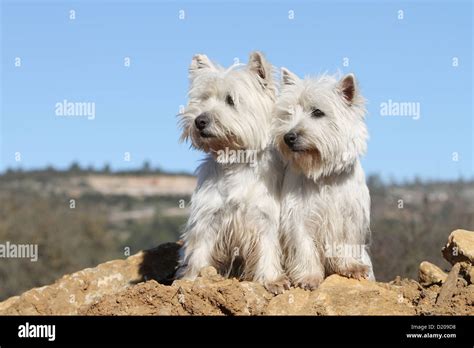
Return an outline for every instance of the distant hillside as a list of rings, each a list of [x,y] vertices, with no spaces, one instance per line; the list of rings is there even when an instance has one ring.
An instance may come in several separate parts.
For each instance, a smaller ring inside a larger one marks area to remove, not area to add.
[[[2,179],[0,184],[6,185],[10,188],[22,190],[28,190],[50,194],[65,194],[75,197],[91,194],[100,194],[114,196],[118,196],[122,195],[136,197],[165,196],[186,196],[192,193],[196,184],[196,180],[193,176],[156,174],[150,175],[127,175],[105,174],[80,174],[65,176],[51,175],[47,178],[29,177],[17,177],[11,176]]]
[[[113,258],[123,258],[144,249],[150,248],[163,242],[177,240],[188,215],[188,205],[190,196],[197,182],[193,176],[182,174],[164,174],[148,172],[102,173],[79,170],[62,171],[45,170],[30,172],[10,172],[0,175],[0,243],[38,244],[39,256],[37,263],[22,259],[0,259],[0,299],[13,295],[28,288],[49,283],[62,274],[79,270]]]
[[[459,226],[467,226],[470,230],[474,229],[474,181],[434,182],[423,182],[419,180],[403,184],[388,185],[383,183],[375,176],[370,176],[368,180],[372,202],[371,206],[372,254],[376,276],[381,280],[389,280],[398,274],[416,279],[419,263],[424,260],[429,259],[440,265],[449,266],[443,259],[438,247],[445,239],[444,231],[453,230]]]

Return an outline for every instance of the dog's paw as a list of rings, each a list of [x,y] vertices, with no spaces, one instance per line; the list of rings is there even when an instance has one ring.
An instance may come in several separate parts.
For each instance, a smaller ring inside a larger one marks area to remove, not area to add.
[[[323,281],[323,277],[322,277],[318,275],[310,275],[312,276],[307,276],[296,282],[295,283],[296,286],[306,290],[313,290],[317,288],[321,283]]]
[[[336,272],[340,275],[347,277],[347,278],[351,278],[359,280],[364,279],[368,279],[369,277],[369,266],[358,263],[353,263]]]
[[[266,290],[275,295],[282,294],[285,290],[289,290],[291,285],[289,278],[285,275],[284,275],[274,280],[276,281],[266,282],[264,284],[264,288],[265,286]]]

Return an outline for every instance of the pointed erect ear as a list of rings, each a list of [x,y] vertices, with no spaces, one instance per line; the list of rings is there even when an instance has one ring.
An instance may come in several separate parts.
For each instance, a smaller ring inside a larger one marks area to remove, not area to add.
[[[207,69],[215,70],[216,69],[214,65],[205,54],[195,54],[193,58],[191,64],[189,68],[189,72],[192,74],[200,70]]]
[[[352,103],[357,92],[357,85],[356,80],[354,74],[351,74],[353,73],[345,75],[340,81],[339,80],[338,87],[344,99],[350,104]]]
[[[281,79],[282,85],[286,86],[289,85],[295,85],[300,79],[299,77],[287,69],[283,67],[281,69]]]
[[[249,59],[248,66],[250,71],[254,72],[258,76],[264,81],[265,85],[272,79],[272,69],[271,64],[268,63],[262,53],[258,52],[252,52]]]

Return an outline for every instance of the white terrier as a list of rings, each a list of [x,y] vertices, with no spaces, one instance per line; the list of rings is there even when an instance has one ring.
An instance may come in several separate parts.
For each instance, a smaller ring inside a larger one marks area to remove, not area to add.
[[[244,280],[254,280],[263,283],[271,292],[278,293],[289,287],[289,283],[282,270],[279,237],[279,194],[284,170],[278,152],[270,148],[271,138],[272,110],[277,96],[272,75],[272,67],[259,52],[250,54],[249,63],[244,67],[235,66],[225,69],[215,65],[204,55],[195,55],[190,66],[190,78],[189,105],[181,116],[182,139],[190,139],[193,146],[209,154],[197,170],[198,180],[197,187],[191,199],[191,213],[183,234],[184,244],[181,255],[180,268],[177,274],[179,278],[194,279],[204,266],[214,266],[223,276],[235,276]],[[234,154],[246,152],[246,157]],[[235,155],[228,158],[229,153]]]
[[[365,101],[358,89],[354,76],[350,73],[338,81],[333,77],[324,75],[314,79],[301,79],[283,67],[282,72],[282,91],[275,106],[275,144],[288,163],[282,187],[281,218],[280,222],[286,271],[293,284],[306,289],[315,289],[325,276],[333,273],[356,278],[374,278],[366,243],[370,233],[370,198],[359,156],[365,153],[368,134],[365,124]]]

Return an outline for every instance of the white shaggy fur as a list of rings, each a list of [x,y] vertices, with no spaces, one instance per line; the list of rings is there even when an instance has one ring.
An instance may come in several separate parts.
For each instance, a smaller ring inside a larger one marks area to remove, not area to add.
[[[289,286],[283,275],[278,231],[280,211],[279,198],[283,169],[278,153],[270,148],[271,140],[272,109],[276,98],[271,66],[259,52],[251,54],[248,65],[224,69],[215,65],[204,55],[195,55],[190,66],[190,78],[189,105],[180,118],[180,123],[183,130],[182,139],[189,139],[194,147],[209,154],[197,170],[198,184],[191,200],[191,213],[183,234],[184,244],[181,255],[180,268],[177,274],[180,278],[194,279],[204,266],[214,266],[223,276],[235,276],[241,279],[261,281],[271,291],[280,292]],[[225,149],[256,152],[255,163],[223,163],[217,160],[217,153]],[[196,119],[203,114],[207,121],[205,129],[199,129]]]
[[[275,106],[275,144],[288,163],[283,183],[280,220],[286,271],[294,284],[309,289],[315,288],[328,275],[334,273],[357,278],[374,278],[370,259],[367,252],[367,239],[370,233],[370,197],[359,158],[366,150],[367,131],[364,120],[365,114],[365,102],[358,89],[353,75],[347,75],[339,81],[334,77],[325,75],[315,78],[302,79],[282,68],[282,91]],[[350,253],[340,253],[345,248],[349,249]]]

